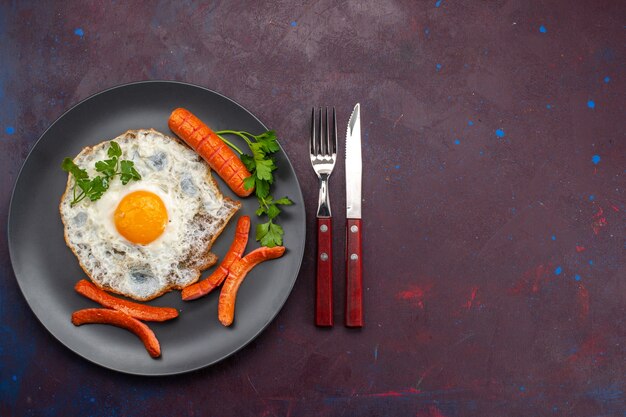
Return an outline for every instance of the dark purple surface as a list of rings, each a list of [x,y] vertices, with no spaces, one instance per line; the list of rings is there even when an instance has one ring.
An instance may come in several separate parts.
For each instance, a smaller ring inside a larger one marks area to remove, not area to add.
[[[9,262],[5,237],[0,242],[0,415],[98,416],[162,415],[371,416],[625,416],[626,316],[624,78],[624,3],[616,1],[419,1],[389,2],[367,1],[294,4],[162,2],[158,7],[95,2],[1,2],[0,13],[0,232],[5,236],[8,199],[19,168],[38,136],[68,107],[91,94],[116,84],[145,79],[175,79],[206,86],[239,101],[278,133],[301,181],[312,231],[318,187],[306,153],[311,105],[335,105],[344,126],[354,102],[362,104],[364,141],[364,296],[366,328],[354,332],[339,325],[324,331],[313,326],[315,241],[311,238],[296,287],[280,314],[261,336],[238,354],[211,368],[183,376],[153,379],[121,375],[88,363],[59,344],[38,322],[21,296]],[[343,277],[343,163],[338,163],[330,192],[335,216],[335,277]],[[344,284],[335,279],[335,323],[342,323]]]

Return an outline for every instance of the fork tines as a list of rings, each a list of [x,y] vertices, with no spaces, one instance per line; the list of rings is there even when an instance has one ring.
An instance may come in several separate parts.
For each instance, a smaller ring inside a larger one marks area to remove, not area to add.
[[[332,129],[329,125],[328,107],[324,107],[324,112],[322,112],[322,107],[319,107],[318,117],[316,117],[316,110],[314,107],[312,110],[311,135],[310,150],[311,155],[320,157],[325,156],[331,156],[336,155],[337,149],[337,129],[335,108],[332,109]],[[325,127],[322,129],[322,124]]]

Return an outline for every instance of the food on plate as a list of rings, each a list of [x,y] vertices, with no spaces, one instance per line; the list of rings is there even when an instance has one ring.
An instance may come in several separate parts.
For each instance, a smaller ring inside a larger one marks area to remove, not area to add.
[[[224,140],[222,135],[230,134],[238,136],[246,141],[253,156],[245,154],[235,147],[247,169],[251,171],[251,176],[244,181],[244,188],[249,189],[254,188],[259,205],[256,211],[257,216],[267,215],[268,219],[267,223],[257,224],[255,238],[264,246],[272,247],[282,245],[284,232],[281,226],[274,221],[281,212],[280,206],[292,205],[293,201],[286,197],[275,200],[270,193],[270,188],[274,181],[273,173],[277,168],[272,155],[280,149],[274,131],[267,131],[257,136],[244,131],[223,130],[216,133]]]
[[[220,264],[214,272],[207,278],[184,288],[181,295],[183,300],[188,301],[196,299],[206,295],[221,284],[228,275],[230,266],[236,261],[240,259],[244,251],[247,244],[250,226],[250,220],[249,216],[241,216],[238,221],[234,239],[228,251]]]
[[[140,320],[160,322],[169,320],[178,317],[178,309],[167,307],[159,307],[146,305],[121,299],[117,297],[112,296],[92,283],[84,279],[77,282],[75,289],[78,293],[100,304],[105,307],[125,313],[132,317]]]
[[[268,215],[268,222],[256,226],[256,239],[261,245],[270,247],[282,245],[284,232],[281,226],[275,223],[275,218],[281,213],[279,206],[292,205],[292,201],[286,197],[275,200],[270,194],[270,188],[274,181],[273,172],[277,168],[271,155],[280,150],[275,131],[268,131],[255,135],[244,131],[224,130],[214,132],[198,118],[185,108],[178,108],[172,112],[168,122],[170,129],[201,155],[218,173],[238,196],[243,197],[250,195],[254,189],[260,207],[256,211],[257,216]],[[246,142],[253,156],[244,153],[237,146],[225,139],[223,135],[236,135]],[[229,146],[240,155],[241,160],[227,147]]]
[[[241,204],[223,196],[211,176],[209,167],[194,151],[177,140],[151,129],[147,130],[130,130],[114,139],[120,151],[109,140],[83,150],[71,161],[91,179],[107,169],[101,162],[111,159],[111,148],[117,149],[112,153],[120,160],[120,176],[111,165],[105,191],[96,199],[86,198],[74,203],[77,190],[74,186],[78,181],[78,193],[84,188],[71,170],[59,208],[65,229],[65,241],[77,257],[82,268],[98,287],[142,301],[152,299],[172,289],[181,289],[197,281],[201,271],[214,264],[218,258],[209,251],[214,241]],[[139,179],[129,169],[122,166],[123,161],[131,161]],[[131,177],[123,176],[125,168]]]
[[[285,251],[285,247],[281,246],[276,246],[271,248],[265,247],[258,248],[242,258],[236,261],[230,266],[228,276],[225,281],[220,294],[218,304],[218,318],[224,326],[230,326],[234,319],[234,313],[237,293],[240,286],[248,272],[257,265],[264,261],[281,257]]]
[[[124,186],[132,180],[140,180],[141,176],[134,167],[134,162],[130,160],[118,160],[122,153],[119,145],[115,141],[111,141],[107,153],[108,159],[95,162],[95,170],[100,174],[91,179],[87,171],[77,166],[71,158],[64,158],[62,165],[62,169],[72,175],[75,180],[72,190],[72,200],[70,205],[74,206],[87,197],[92,201],[98,200],[107,190],[111,181],[113,180],[115,176],[120,176],[120,180]]]
[[[110,324],[130,331],[137,335],[144,344],[146,349],[152,358],[158,358],[161,354],[160,345],[155,335],[148,326],[136,319],[122,312],[114,310],[101,308],[91,308],[75,311],[72,315],[72,322],[76,327],[85,324]]]
[[[252,175],[246,168],[243,163],[231,149],[205,124],[188,110],[182,108],[178,108],[171,113],[168,122],[169,128],[182,139],[201,156],[210,166],[229,186],[239,197],[246,197],[252,193],[252,188],[244,188],[244,180]]]

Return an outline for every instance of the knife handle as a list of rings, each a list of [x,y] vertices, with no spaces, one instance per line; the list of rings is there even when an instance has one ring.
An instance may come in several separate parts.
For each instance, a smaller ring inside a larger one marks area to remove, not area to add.
[[[345,323],[347,327],[363,327],[362,299],[362,251],[361,247],[362,229],[362,223],[361,219],[347,219],[346,256],[346,310]]]
[[[325,218],[317,218],[317,264],[316,287],[316,304],[315,321],[317,326],[333,326],[333,320],[332,268],[332,226],[331,217]]]

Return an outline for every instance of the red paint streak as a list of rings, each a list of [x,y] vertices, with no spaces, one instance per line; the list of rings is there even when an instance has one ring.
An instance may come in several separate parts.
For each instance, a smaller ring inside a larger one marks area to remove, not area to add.
[[[611,207],[615,212],[619,212],[619,208],[612,204],[611,203]]]
[[[465,308],[468,310],[470,310],[476,298],[476,294],[477,294],[479,288],[477,287],[472,287],[471,293],[470,297],[463,306]]]
[[[550,281],[551,275],[550,268],[543,265],[540,265],[535,268],[526,272],[522,278],[509,290],[509,294],[518,295],[529,292],[531,293],[535,293],[539,292],[543,284]]]
[[[382,398],[389,397],[401,397],[404,395],[400,392],[396,391],[387,391],[389,392],[376,393],[372,394],[368,394],[367,396],[372,397],[384,397]]]
[[[592,334],[584,340],[579,350],[567,358],[568,362],[577,364],[576,367],[581,366],[580,362],[585,362],[593,364],[602,364],[605,360],[605,341],[603,337],[596,333],[597,334]]]
[[[379,398],[394,397],[400,397],[414,395],[422,393],[420,390],[413,388],[409,388],[408,390],[396,391],[389,391],[377,393],[365,394],[361,396],[366,397],[375,397]]]
[[[579,283],[577,285],[577,297],[580,304],[581,310],[581,319],[585,319],[589,314],[590,305],[589,296],[589,292],[583,284]]]
[[[602,207],[599,207],[599,208],[598,212],[594,214],[592,220],[593,220],[591,226],[594,232],[594,234],[598,235],[602,227],[604,227],[608,225],[606,218],[603,214],[604,214]]]
[[[576,252],[580,253],[581,252],[585,251],[587,249],[583,246],[576,245]]]
[[[411,285],[407,290],[397,293],[397,298],[408,302],[420,309],[424,309],[424,302],[425,298],[431,287],[430,285],[426,287],[422,287],[415,285]]]

